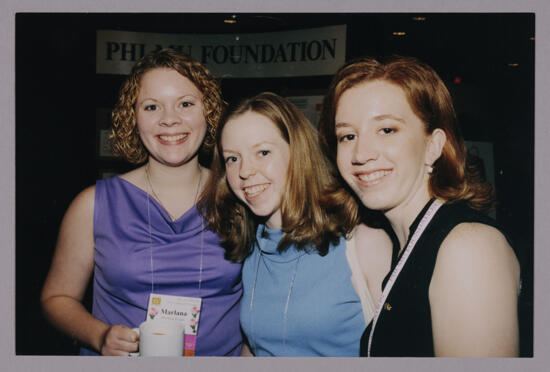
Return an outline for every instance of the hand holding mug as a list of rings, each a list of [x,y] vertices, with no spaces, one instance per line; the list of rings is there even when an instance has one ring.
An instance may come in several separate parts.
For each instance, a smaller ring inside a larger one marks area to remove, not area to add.
[[[136,352],[138,349],[138,345],[139,335],[130,328],[123,325],[118,324],[110,327],[105,334],[102,347],[100,351],[103,356],[128,356],[132,352]]]
[[[133,332],[139,335],[139,353],[131,353],[132,356],[184,356],[184,345],[185,325],[180,321],[165,319],[156,319],[143,322],[138,329],[134,327]]]

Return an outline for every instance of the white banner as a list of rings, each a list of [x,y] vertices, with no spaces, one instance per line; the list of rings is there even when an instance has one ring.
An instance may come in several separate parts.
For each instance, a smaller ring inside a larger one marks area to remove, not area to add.
[[[267,33],[237,34],[169,34],[103,30],[97,31],[96,59],[96,74],[128,74],[135,62],[148,52],[165,48],[171,48],[183,51],[207,66],[215,76],[222,78],[276,77],[331,75],[345,62],[346,42],[346,24],[319,28]]]

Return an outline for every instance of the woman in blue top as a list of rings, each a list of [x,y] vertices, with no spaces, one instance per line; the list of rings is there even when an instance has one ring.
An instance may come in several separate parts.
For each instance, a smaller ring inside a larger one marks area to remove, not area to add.
[[[355,228],[362,217],[357,213],[348,213],[347,206],[353,198],[337,182],[332,169],[320,150],[315,129],[300,111],[287,100],[272,93],[262,93],[245,101],[230,113],[218,132],[217,150],[214,156],[211,181],[207,187],[213,202],[206,206],[207,216],[213,228],[221,237],[228,256],[236,260],[244,260],[243,273],[243,295],[241,311],[241,326],[248,342],[242,355],[271,356],[358,356],[361,333],[373,313],[373,303],[362,272],[370,265],[361,261],[361,254],[354,250],[356,243],[378,247],[390,246],[389,239],[383,230],[362,226]]]

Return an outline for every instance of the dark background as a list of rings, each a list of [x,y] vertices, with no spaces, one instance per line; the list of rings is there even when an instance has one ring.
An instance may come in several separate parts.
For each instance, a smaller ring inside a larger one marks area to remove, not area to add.
[[[16,355],[64,355],[78,353],[77,344],[50,326],[43,317],[39,303],[40,291],[51,262],[59,226],[66,208],[79,191],[92,184],[106,171],[123,172],[132,168],[124,163],[99,157],[96,109],[112,109],[124,75],[96,75],[95,70],[96,31],[101,29],[161,33],[227,33],[268,32],[347,24],[347,59],[368,55],[402,54],[418,57],[432,66],[446,83],[453,97],[465,139],[493,143],[497,197],[496,219],[510,236],[522,267],[523,286],[520,301],[521,356],[533,356],[533,271],[534,87],[535,15],[522,13],[392,14],[357,13],[345,14],[323,14],[279,13],[237,14],[237,24],[227,24],[222,21],[232,14],[192,13],[148,14],[84,13],[56,14],[18,13],[16,17]],[[324,94],[332,76],[282,78],[226,79],[221,82],[224,98],[229,102],[267,90],[284,95]],[[394,36],[394,31],[405,31],[406,36]],[[89,291],[84,302],[90,304]]]

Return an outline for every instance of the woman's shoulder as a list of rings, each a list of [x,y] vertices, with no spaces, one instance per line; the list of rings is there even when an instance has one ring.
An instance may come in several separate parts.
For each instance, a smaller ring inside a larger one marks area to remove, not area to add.
[[[388,259],[391,260],[392,250],[393,245],[391,239],[384,229],[371,227],[364,224],[359,224],[354,229],[352,233],[346,242],[347,248],[350,252],[357,260],[365,272],[366,273],[373,269],[373,265],[375,266],[380,264],[384,266]]]
[[[427,234],[430,238],[431,244],[439,248],[444,241],[452,242],[457,239],[489,237],[503,239],[509,243],[509,238],[499,225],[497,221],[484,212],[472,208],[462,201],[457,202],[444,203],[438,211],[427,229]],[[472,234],[474,236],[464,236]]]
[[[71,203],[71,207],[75,207],[80,209],[85,208],[93,207],[95,196],[96,188],[95,184],[87,187],[83,190],[78,193]]]
[[[359,246],[368,245],[374,245],[381,246],[392,243],[388,235],[384,229],[371,227],[365,224],[358,224],[353,230],[347,240]]]
[[[145,167],[139,167],[130,171],[116,176],[112,178],[112,180],[117,179],[121,179],[134,185],[135,186],[143,189],[146,185],[146,183],[145,174],[143,168]]]
[[[501,231],[495,227],[487,224],[476,222],[465,222],[455,226],[441,244],[437,258],[436,269],[445,271],[454,272],[459,276],[467,275],[472,276],[475,271],[481,279],[485,275],[494,277],[498,273],[517,281],[519,291],[519,273],[520,269],[516,254]]]
[[[442,216],[438,221],[438,227],[442,230],[441,224],[446,222],[448,234],[443,239],[438,256],[454,255],[475,256],[486,254],[495,254],[514,255],[513,251],[505,234],[500,228],[495,220],[486,214],[470,207],[464,201],[453,203],[447,203],[441,208],[442,212]]]
[[[142,168],[144,167],[140,167],[126,173],[114,175],[110,177],[102,179],[96,181],[96,199],[98,198],[102,199],[113,197],[121,190],[125,193],[132,191],[140,190],[145,193],[147,189],[147,183]]]
[[[73,200],[66,211],[62,225],[76,225],[81,224],[85,225],[89,221],[91,221],[94,211],[95,197],[95,193],[96,187],[92,185],[79,192]]]
[[[495,226],[480,222],[461,222],[452,228],[452,229],[442,242],[441,248],[444,252],[457,250],[461,252],[473,254],[486,250],[511,250],[511,247],[503,233]]]
[[[493,247],[510,247],[508,238],[495,220],[486,214],[470,207],[464,202],[457,202],[444,204],[434,226],[441,231],[448,231],[442,242],[441,247],[450,250],[457,246],[462,246],[461,250],[471,249],[475,250],[482,246]],[[445,230],[443,225],[447,226]]]
[[[448,223],[457,225],[463,222],[475,222],[491,226],[498,228],[497,223],[494,219],[485,213],[472,208],[464,201],[460,201],[456,202],[447,202],[443,205],[438,213],[438,219],[440,224],[443,221]]]

